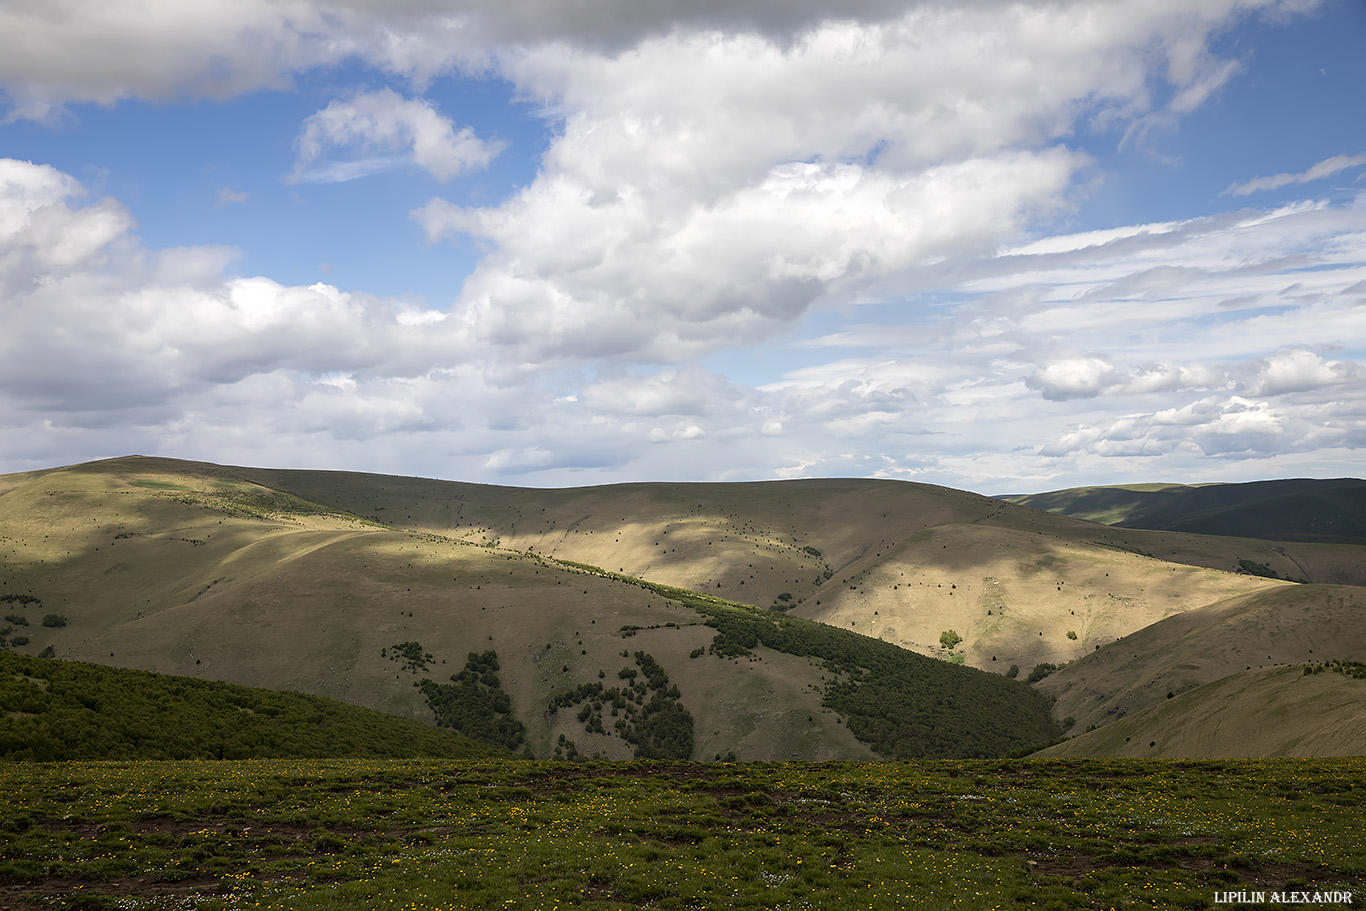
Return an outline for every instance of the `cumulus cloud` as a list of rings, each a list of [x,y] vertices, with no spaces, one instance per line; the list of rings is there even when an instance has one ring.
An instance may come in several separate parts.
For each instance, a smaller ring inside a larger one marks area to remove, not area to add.
[[[431,328],[412,326],[411,307],[322,285],[288,287],[266,278],[237,278],[224,275],[232,252],[210,247],[146,251],[132,234],[132,217],[112,199],[82,204],[83,189],[77,181],[46,166],[0,159],[0,283],[7,331],[0,338],[0,387],[12,401],[44,413],[121,413],[129,410],[173,408],[183,396],[216,385],[229,387],[253,376],[288,370],[315,377],[340,371],[401,376],[427,370],[435,351],[458,358],[459,344]]]
[[[410,162],[444,182],[462,172],[485,168],[505,144],[478,138],[469,126],[458,130],[429,103],[418,99],[407,99],[387,89],[337,100],[308,118],[296,143],[297,159],[291,179],[297,182],[340,182],[373,174]],[[329,160],[329,153],[342,155],[341,160]]]
[[[679,32],[746,32],[783,46],[800,40],[810,30],[834,19],[874,27],[904,18],[906,0],[746,0],[591,0],[570,4],[549,0],[516,0],[477,4],[432,0],[222,0],[114,0],[40,4],[9,0],[0,5],[0,82],[12,103],[11,117],[47,117],[71,101],[111,104],[125,98],[228,97],[263,87],[286,87],[297,72],[354,58],[421,83],[449,70],[486,68],[522,48],[556,45],[586,48],[605,55],[618,54],[646,41]],[[1198,84],[1187,58],[1203,59],[1198,50],[1202,26],[1231,12],[1233,0],[1200,0],[1185,4],[1180,16],[1197,34],[1174,24],[1163,32],[1162,41],[1173,48],[1173,77]],[[1104,28],[1084,0],[1036,4],[1042,15],[1078,13],[1086,32]],[[1107,4],[1107,17],[1142,34],[1152,20],[1139,3]],[[1086,44],[1086,38],[1039,29],[1031,40],[1062,45]],[[994,0],[975,0],[954,6],[991,16],[1003,8],[1020,9]],[[1247,7],[1276,6],[1274,0],[1253,0]],[[930,18],[942,14],[934,5],[924,4]]]
[[[1347,156],[1339,155],[1323,160],[1303,172],[1291,174],[1287,173],[1255,178],[1244,183],[1231,185],[1221,195],[1245,196],[1258,192],[1273,190],[1290,185],[1302,184],[1327,177],[1355,167],[1366,165],[1366,155]]]
[[[461,304],[479,333],[525,358],[608,357],[654,363],[685,359],[736,341],[752,343],[787,330],[812,308],[832,300],[874,296],[924,264],[988,250],[1018,236],[1034,218],[1066,208],[1076,178],[1089,162],[1062,143],[1080,118],[1130,118],[1154,106],[1153,53],[1167,55],[1166,86],[1177,94],[1205,79],[1212,64],[1204,39],[1233,9],[1214,1],[1175,8],[1142,3],[1076,4],[912,6],[896,15],[818,19],[788,43],[758,31],[724,32],[677,28],[616,52],[564,43],[522,48],[499,66],[530,98],[546,98],[564,118],[535,182],[496,207],[459,206],[437,197],[412,214],[431,239],[474,237],[489,251],[463,288]]]

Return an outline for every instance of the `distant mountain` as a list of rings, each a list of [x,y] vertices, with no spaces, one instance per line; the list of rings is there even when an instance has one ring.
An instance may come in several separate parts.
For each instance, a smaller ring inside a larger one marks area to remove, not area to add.
[[[1351,478],[1331,480],[1298,479],[1192,486],[1169,484],[1079,488],[1001,498],[1024,506],[1121,527],[1305,542],[1366,544],[1366,481]]]

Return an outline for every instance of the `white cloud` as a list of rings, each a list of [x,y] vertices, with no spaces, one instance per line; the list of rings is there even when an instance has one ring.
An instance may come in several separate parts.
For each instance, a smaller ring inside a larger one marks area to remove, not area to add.
[[[219,192],[217,197],[216,206],[237,205],[244,205],[248,200],[248,195],[246,192],[234,190],[230,187],[224,186]]]
[[[1296,174],[1284,173],[1271,176],[1255,178],[1244,183],[1231,185],[1221,195],[1245,196],[1258,192],[1278,189],[1285,186],[1302,184],[1327,177],[1355,167],[1366,165],[1366,155],[1347,156],[1339,155],[1321,161],[1305,171]]]
[[[1351,384],[1358,387],[1366,386],[1366,369],[1358,364],[1336,360],[1326,360],[1314,352],[1303,350],[1295,350],[1275,355],[1256,364],[1256,376],[1248,385],[1248,393],[1263,396],[1275,396],[1296,392],[1304,392]]]
[[[233,252],[214,247],[146,251],[131,234],[132,218],[112,199],[79,205],[83,190],[77,182],[49,167],[0,159],[0,287],[6,332],[0,335],[0,386],[11,400],[48,414],[102,412],[107,416],[148,408],[167,408],[211,385],[237,383],[255,375],[290,370],[313,376],[335,371],[401,376],[428,369],[435,351],[458,358],[461,344],[413,315],[407,306],[321,285],[291,288],[265,278],[230,278],[223,274]]]
[[[458,130],[426,101],[404,98],[388,88],[336,101],[307,118],[296,144],[298,154],[291,180],[305,182],[340,182],[366,176],[410,162],[445,182],[461,172],[485,168],[505,144],[479,139],[468,126]],[[341,161],[327,161],[328,152],[350,153]]]
[[[1077,357],[1054,361],[1038,368],[1029,380],[1030,387],[1040,390],[1045,398],[1054,400],[1082,397],[1093,397],[1106,388],[1116,385],[1116,371],[1113,365],[1107,358],[1097,356]]]
[[[1205,37],[1233,8],[1213,1],[1176,8],[1145,3],[1001,5],[913,6],[894,17],[821,21],[786,44],[759,33],[674,30],[612,53],[564,43],[532,47],[503,59],[502,69],[528,96],[556,105],[564,120],[534,182],[496,207],[457,206],[438,197],[412,214],[431,239],[473,236],[490,251],[467,281],[460,301],[477,333],[525,358],[611,357],[648,362],[679,361],[735,342],[752,343],[786,331],[816,304],[884,294],[908,271],[932,262],[992,248],[1017,236],[1037,216],[1066,207],[1075,177],[1088,161],[1062,145],[1079,117],[1129,117],[1153,104],[1152,54],[1166,55],[1172,90],[1183,92],[1221,69],[1205,50]]]

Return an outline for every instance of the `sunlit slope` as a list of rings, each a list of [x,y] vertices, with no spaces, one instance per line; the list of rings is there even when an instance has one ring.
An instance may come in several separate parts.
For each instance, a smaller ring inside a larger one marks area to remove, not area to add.
[[[1286,585],[1237,597],[1170,617],[1140,630],[1073,663],[1038,683],[1039,690],[1056,697],[1055,716],[1076,718],[1077,730],[1118,720],[1204,684],[1249,669],[1334,658],[1356,660],[1366,659],[1366,589],[1357,586]]]
[[[1236,673],[1163,701],[1137,713],[1034,754],[1038,757],[1231,758],[1366,756],[1366,681],[1331,672],[1306,675],[1302,665],[1262,667]]]
[[[1053,512],[1126,527],[1294,541],[1366,544],[1366,480],[1349,479],[1290,479],[1231,484],[1181,485],[1145,485],[1079,488],[1005,498],[1013,502]]]
[[[964,638],[958,649],[973,666],[1003,672],[1013,663],[1026,672],[1037,663],[1068,661],[1174,613],[1282,584],[1236,571],[1248,559],[1286,577],[1314,576],[1313,560],[1332,581],[1360,572],[1361,550],[1113,528],[1034,510],[961,491],[928,485],[876,480],[816,480],[727,484],[633,484],[562,490],[535,490],[336,472],[254,471],[250,477],[316,501],[400,526],[566,558],[751,604],[788,608],[792,614],[877,636],[922,653],[948,657],[939,649],[941,632],[952,629]]]
[[[584,753],[623,758],[631,751],[619,737],[588,734],[574,712],[546,712],[554,695],[597,680],[612,685],[642,650],[661,665],[695,719],[695,758],[734,753],[742,758],[861,758],[873,753],[822,700],[833,676],[820,653],[783,653],[761,644],[726,658],[708,651],[717,633],[697,610],[626,580],[568,568],[534,554],[484,547],[424,531],[390,528],[294,492],[260,486],[250,473],[210,465],[132,458],[35,474],[0,495],[0,595],[23,620],[21,651],[130,667],[324,695],[418,720],[433,718],[416,683],[425,677],[446,681],[471,652],[497,651],[502,681],[534,752],[546,756],[563,733]],[[898,651],[939,678],[993,678]],[[1008,698],[1032,705],[1042,740],[1049,725],[1039,703],[1023,686]],[[420,668],[401,658],[394,645],[420,642]],[[65,625],[40,625],[47,614],[60,614]],[[959,684],[941,679],[941,695]]]

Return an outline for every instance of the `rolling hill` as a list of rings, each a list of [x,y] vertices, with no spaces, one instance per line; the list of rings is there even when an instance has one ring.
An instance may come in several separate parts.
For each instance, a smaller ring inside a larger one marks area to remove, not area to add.
[[[1162,669],[1166,623],[1223,615],[1228,647],[1261,652],[1255,617],[1306,615],[1341,586],[1344,607],[1312,634],[1358,648],[1332,631],[1353,617],[1366,568],[1361,545],[1269,540],[1109,526],[946,488],[904,482],[844,479],[720,484],[632,484],[544,491],[346,472],[238,468],[142,457],[0,477],[0,596],[31,597],[21,651],[312,693],[431,723],[433,693],[449,701],[487,698],[467,657],[494,652],[499,684],[532,752],[627,757],[647,743],[683,742],[648,731],[691,718],[691,756],[768,759],[991,754],[1055,736],[1051,725],[1071,715],[1081,727],[1115,719],[1071,701],[1079,670],[1124,653],[1148,656],[1131,668],[1118,661],[1104,691],[1128,712],[1179,677],[1185,689],[1256,663],[1208,662],[1200,673]],[[1017,681],[1041,663],[1065,666],[1031,691]],[[38,626],[49,612],[68,618],[66,627]],[[1058,696],[1050,723],[1041,709],[1044,696]]]
[[[571,566],[531,552],[472,543],[426,529],[388,526],[286,488],[261,486],[253,473],[210,465],[131,458],[6,478],[0,496],[0,597],[15,609],[7,634],[27,652],[316,694],[418,720],[460,723],[460,712],[435,717],[432,705],[451,695],[507,702],[530,752],[547,757],[558,747],[585,755],[631,757],[661,717],[690,727],[686,757],[801,758],[998,754],[1053,735],[1044,700],[1022,685],[801,619],[651,586],[585,565]],[[498,666],[495,696],[471,674],[472,656],[493,653]]]

